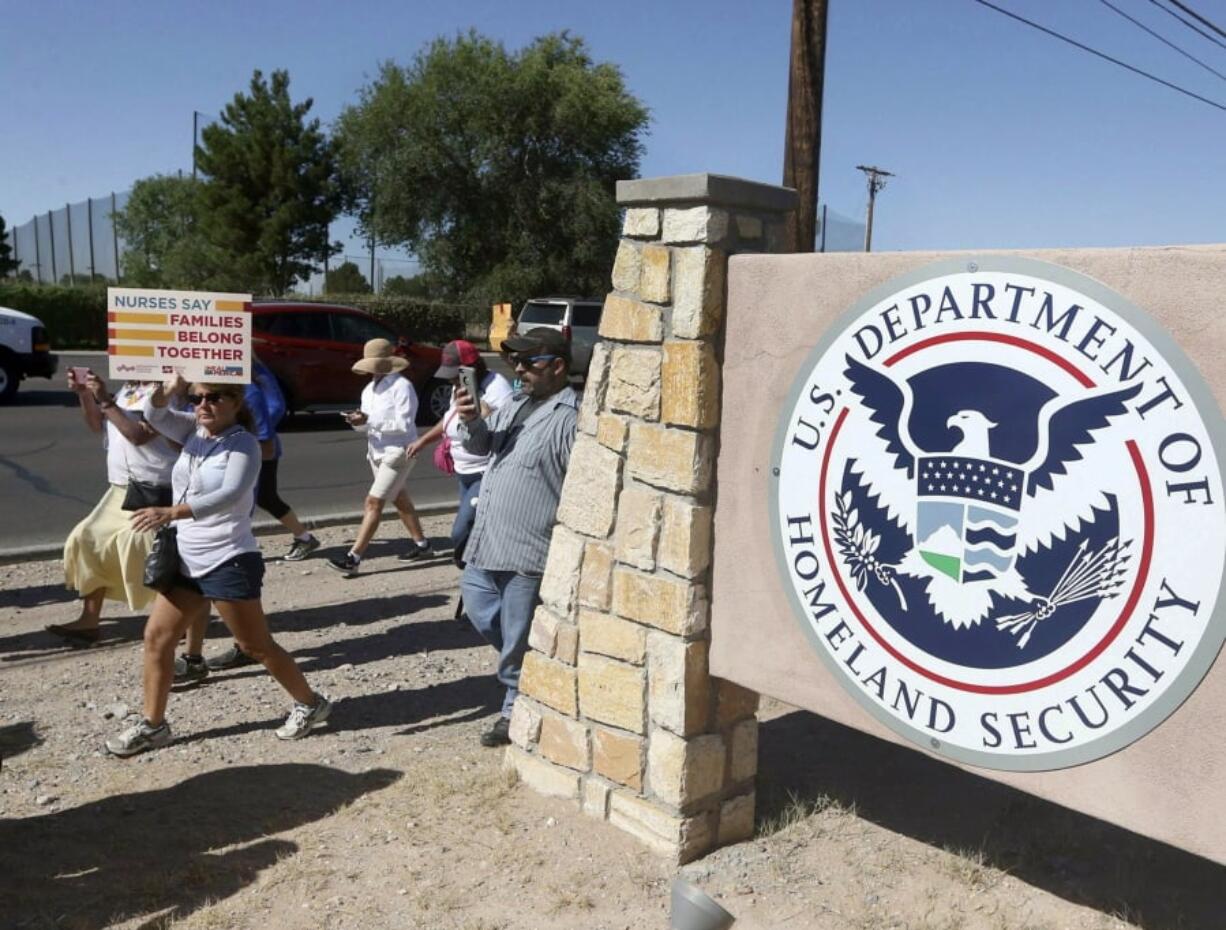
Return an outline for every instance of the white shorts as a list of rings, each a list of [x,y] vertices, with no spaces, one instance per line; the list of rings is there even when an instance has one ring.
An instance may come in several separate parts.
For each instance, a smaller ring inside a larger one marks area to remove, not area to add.
[[[371,467],[373,480],[367,495],[386,502],[393,500],[400,494],[416,462],[416,458],[409,458],[403,447],[384,451],[377,459],[368,452],[367,460]]]

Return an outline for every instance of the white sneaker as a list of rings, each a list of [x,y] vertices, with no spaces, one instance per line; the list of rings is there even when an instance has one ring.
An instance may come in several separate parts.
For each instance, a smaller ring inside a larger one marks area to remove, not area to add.
[[[314,706],[295,702],[284,724],[276,730],[276,735],[279,739],[288,740],[300,739],[308,735],[314,726],[327,720],[332,708],[332,703],[327,695],[317,692]]]
[[[171,741],[172,736],[169,724],[165,720],[159,727],[152,727],[142,718],[134,725],[115,736],[105,741],[105,748],[112,754],[119,757],[130,757],[149,750],[163,747]]]

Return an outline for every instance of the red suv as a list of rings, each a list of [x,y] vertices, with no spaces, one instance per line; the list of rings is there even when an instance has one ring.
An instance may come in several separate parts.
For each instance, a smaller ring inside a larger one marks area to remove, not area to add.
[[[253,352],[278,377],[289,411],[352,409],[356,406],[368,377],[351,372],[352,365],[362,357],[363,345],[371,339],[385,338],[397,346],[396,353],[410,361],[406,374],[415,386],[419,400],[418,424],[431,425],[444,415],[450,402],[451,385],[433,377],[442,356],[439,348],[412,342],[366,312],[352,307],[314,303],[263,302],[252,305]]]

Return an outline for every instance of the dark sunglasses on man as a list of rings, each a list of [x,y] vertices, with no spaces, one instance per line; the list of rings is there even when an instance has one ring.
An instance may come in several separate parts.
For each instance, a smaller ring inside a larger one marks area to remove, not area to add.
[[[544,362],[559,358],[561,356],[550,354],[534,355],[514,354],[509,357],[510,364],[516,369],[522,367],[527,369],[535,367],[538,362]]]

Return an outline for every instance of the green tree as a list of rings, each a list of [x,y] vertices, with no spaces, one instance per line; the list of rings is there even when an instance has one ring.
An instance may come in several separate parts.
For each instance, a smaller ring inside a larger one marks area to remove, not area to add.
[[[203,182],[184,177],[158,175],[136,181],[124,209],[114,215],[117,231],[124,245],[121,263],[124,283],[132,286],[192,289],[242,290],[243,284],[228,253],[211,245],[200,230]]]
[[[376,79],[361,91],[359,102],[343,111],[336,129],[348,206],[381,243],[407,245],[439,288],[436,296],[515,301],[544,292],[603,293],[618,238],[619,212],[614,198],[615,181],[637,176],[648,115],[645,106],[626,90],[620,70],[613,64],[593,62],[583,41],[566,33],[543,36],[515,53],[474,32],[451,39],[435,39],[406,67],[385,63]]]
[[[318,119],[306,120],[314,101],[292,102],[289,95],[288,72],[275,70],[268,80],[257,69],[246,94],[236,94],[217,122],[203,128],[196,161],[207,178],[201,190],[200,228],[211,246],[229,255],[238,274],[251,290],[283,294],[317,268],[325,254],[337,250],[328,240],[328,226],[335,217],[341,200],[335,178],[335,147],[322,131]]]
[[[9,243],[5,219],[0,215],[0,277],[6,277],[17,272],[20,263],[12,257],[12,248]]]
[[[351,261],[346,261],[336,268],[329,270],[325,279],[324,292],[331,295],[369,293],[372,288],[361,272],[357,264]]]
[[[424,298],[431,297],[435,290],[428,276],[423,274],[406,277],[399,275],[384,280],[382,292],[383,296],[398,296]]]

